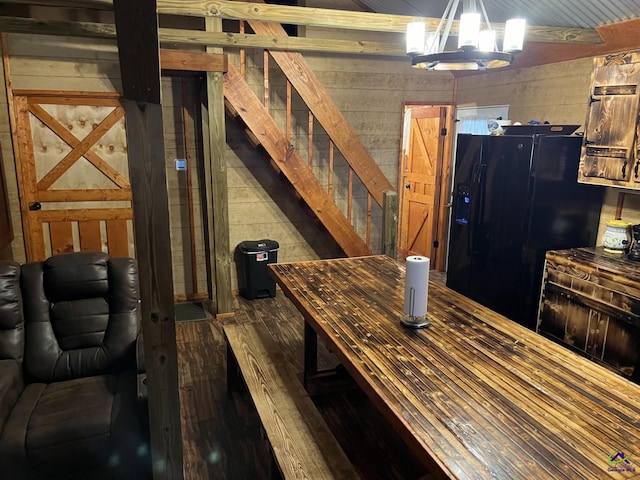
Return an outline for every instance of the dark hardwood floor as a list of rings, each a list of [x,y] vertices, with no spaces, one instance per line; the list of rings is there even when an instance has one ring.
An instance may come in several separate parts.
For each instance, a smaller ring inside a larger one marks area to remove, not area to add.
[[[220,320],[209,319],[202,321],[182,321],[176,323],[177,335],[185,480],[220,479],[254,479],[267,477],[268,456],[257,416],[246,393],[229,395],[226,389],[226,349]],[[313,400],[343,448],[364,479],[407,479],[428,478],[427,472],[416,461],[400,439],[360,390],[356,389],[347,393],[326,395]],[[291,303],[278,289],[276,297],[249,301],[241,297],[235,298],[236,316],[225,321],[238,322],[263,322],[281,345],[284,353],[290,358],[291,366],[298,372],[302,372],[303,344],[303,319]],[[330,367],[336,364],[335,358],[320,347],[320,366]]]

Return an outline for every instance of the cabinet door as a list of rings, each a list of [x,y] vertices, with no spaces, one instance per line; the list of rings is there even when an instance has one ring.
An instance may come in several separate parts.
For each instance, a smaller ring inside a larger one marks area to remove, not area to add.
[[[546,263],[537,330],[541,334],[617,371],[625,376],[638,380],[640,375],[635,369],[640,362],[640,317],[639,312],[640,299],[624,292],[614,291],[601,284],[608,281],[583,271],[564,266],[557,269],[547,259]]]
[[[598,66],[594,72],[582,152],[580,180],[588,182],[590,178],[611,180],[610,185],[633,186],[632,176],[639,173],[635,167],[635,143],[640,91],[640,63],[629,63]],[[596,180],[589,183],[601,183]]]

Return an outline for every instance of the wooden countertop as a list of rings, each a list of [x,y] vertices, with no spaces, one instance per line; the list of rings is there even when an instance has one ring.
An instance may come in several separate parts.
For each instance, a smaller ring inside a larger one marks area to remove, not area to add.
[[[627,259],[627,254],[611,253],[605,252],[603,247],[586,247],[582,248],[575,248],[563,250],[551,250],[546,253],[546,258],[552,261],[557,265],[562,265],[575,268],[578,268],[586,273],[595,273],[599,276],[633,288],[640,288],[640,262]]]
[[[640,387],[451,290],[432,282],[429,287],[428,315],[433,323],[426,329],[412,330],[402,327],[399,322],[403,307],[405,266],[387,257],[373,256],[356,258],[268,265],[274,277],[314,329],[435,478],[560,479],[632,478],[640,475]],[[620,461],[624,455],[629,462]]]

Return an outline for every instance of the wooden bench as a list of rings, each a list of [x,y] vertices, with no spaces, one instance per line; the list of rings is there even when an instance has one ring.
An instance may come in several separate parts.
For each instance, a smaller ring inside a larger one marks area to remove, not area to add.
[[[298,378],[293,374],[280,352],[280,348],[262,323],[226,324],[223,328],[227,344],[227,387],[230,392],[239,388],[243,378],[255,406],[271,449],[273,462],[284,479],[354,479],[359,477]]]

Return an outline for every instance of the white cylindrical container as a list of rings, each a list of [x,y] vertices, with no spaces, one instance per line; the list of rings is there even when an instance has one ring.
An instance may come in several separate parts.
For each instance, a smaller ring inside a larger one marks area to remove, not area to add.
[[[430,259],[423,256],[410,256],[406,258],[406,275],[404,297],[404,316],[400,319],[404,325],[415,328],[426,326],[429,322],[426,317],[428,302],[428,287],[430,263]]]

